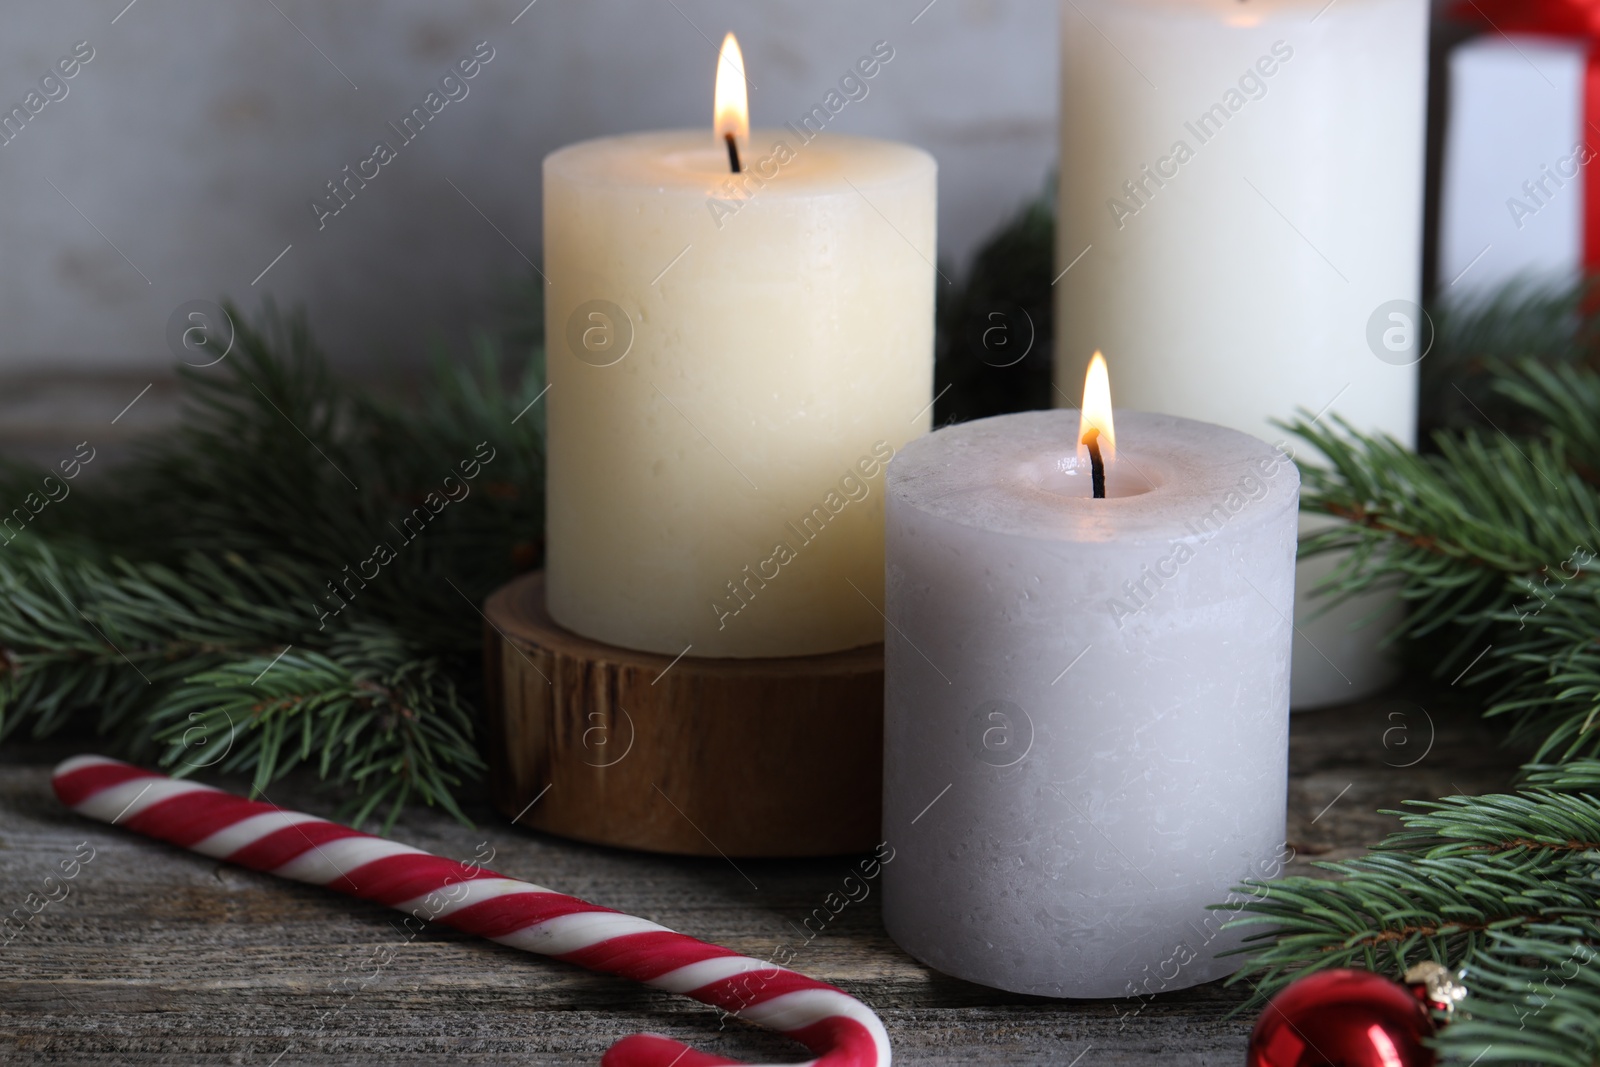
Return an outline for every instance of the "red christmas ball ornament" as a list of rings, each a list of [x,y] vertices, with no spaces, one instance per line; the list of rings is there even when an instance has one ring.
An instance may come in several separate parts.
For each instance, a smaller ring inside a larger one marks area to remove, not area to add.
[[[1404,986],[1371,972],[1343,969],[1316,972],[1292,983],[1272,998],[1256,1023],[1249,1045],[1248,1067],[1431,1067],[1436,1063],[1433,1051],[1423,1043],[1435,1032],[1426,1002]]]

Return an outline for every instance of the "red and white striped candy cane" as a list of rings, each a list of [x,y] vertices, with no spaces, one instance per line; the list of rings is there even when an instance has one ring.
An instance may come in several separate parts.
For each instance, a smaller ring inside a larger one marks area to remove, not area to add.
[[[842,991],[789,970],[669,930],[656,924],[478,867],[440,857],[313,816],[246,799],[211,787],[149,772],[115,760],[85,754],[62,762],[52,774],[55,793],[72,810],[215,858],[379,903],[504,944],[692,997],[791,1036],[820,1055],[808,1063],[830,1067],[888,1067],[892,1058],[885,1028],[870,1009]],[[704,1067],[738,1062],[696,1051],[665,1037],[638,1034],[614,1044],[601,1060],[604,1067]]]

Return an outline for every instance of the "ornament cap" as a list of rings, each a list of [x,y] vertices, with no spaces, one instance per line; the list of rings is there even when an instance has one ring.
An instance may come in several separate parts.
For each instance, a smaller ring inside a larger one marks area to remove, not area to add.
[[[1449,1014],[1453,1013],[1457,1004],[1466,998],[1468,991],[1461,981],[1462,972],[1452,972],[1436,961],[1428,960],[1413,965],[1405,972],[1404,983],[1409,986],[1431,1007]]]

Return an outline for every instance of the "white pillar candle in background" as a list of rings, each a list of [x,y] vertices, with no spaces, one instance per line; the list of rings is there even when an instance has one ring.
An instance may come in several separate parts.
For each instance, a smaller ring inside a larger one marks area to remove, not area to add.
[[[1239,960],[1214,958],[1241,936],[1219,930],[1229,916],[1206,910],[1244,879],[1274,876],[1284,860],[1290,636],[1298,475],[1291,459],[1243,433],[1171,416],[1117,411],[1106,499],[1092,499],[1073,412],[1020,413],[953,426],[911,443],[890,467],[887,522],[885,791],[883,833],[897,855],[884,869],[884,921],[891,936],[912,955],[947,974],[1017,992],[1064,997],[1123,997],[1191,986],[1232,972]]]
[[[1121,403],[1215,422],[1276,441],[1284,436],[1268,420],[1291,418],[1298,407],[1342,415],[1360,429],[1415,443],[1416,351],[1405,347],[1400,313],[1420,339],[1429,332],[1419,313],[1428,4],[1421,0],[1074,0],[1061,6],[1062,56],[1060,210],[1057,299],[1057,381],[1070,396],[1089,352],[1102,347],[1114,360]],[[1383,623],[1352,633],[1349,625],[1383,603],[1352,604],[1315,622],[1304,565],[1297,607],[1306,639],[1295,641],[1295,706],[1351,700],[1386,683],[1392,668],[1375,648]]]
[[[929,427],[932,390],[936,165],[925,151],[895,143],[787,128],[754,133],[743,146],[745,174],[732,175],[725,145],[708,129],[613,137],[570,146],[548,156],[543,168],[549,393],[548,608],[555,621],[580,634],[623,647],[702,658],[817,654],[881,641],[883,465],[897,448]]]

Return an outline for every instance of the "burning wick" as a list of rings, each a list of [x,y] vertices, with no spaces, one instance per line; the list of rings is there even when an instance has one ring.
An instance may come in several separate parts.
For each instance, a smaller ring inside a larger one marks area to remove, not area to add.
[[[1092,480],[1093,498],[1102,499],[1106,497],[1105,482],[1105,468],[1099,444],[1100,431],[1092,426],[1083,434],[1082,442],[1087,448],[1090,454],[1092,469]]]
[[[743,59],[736,38],[731,32],[725,36],[719,52],[713,102],[713,132],[725,142],[731,171],[734,175],[742,172],[738,140],[750,137],[748,98]]]
[[[1107,462],[1115,460],[1117,451],[1107,368],[1103,355],[1096,350],[1087,368],[1079,424],[1079,443],[1087,448],[1092,462],[1093,497],[1097,499],[1105,498],[1105,471]]]

